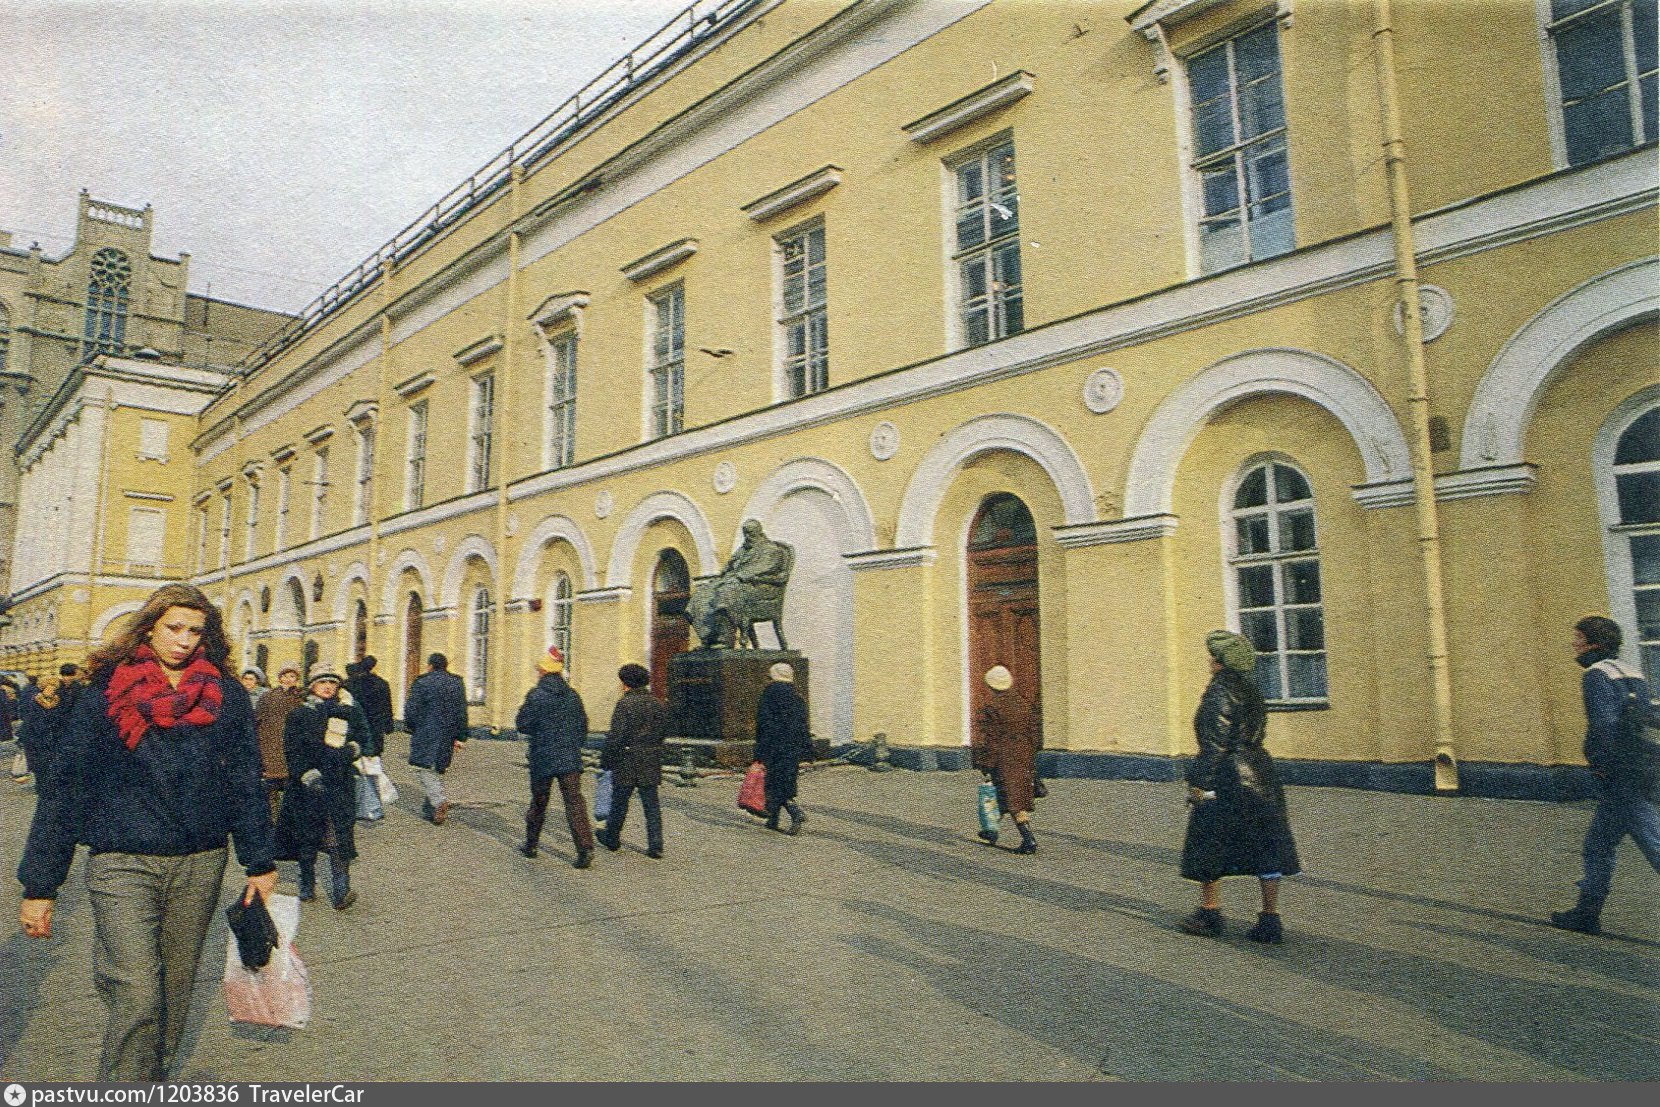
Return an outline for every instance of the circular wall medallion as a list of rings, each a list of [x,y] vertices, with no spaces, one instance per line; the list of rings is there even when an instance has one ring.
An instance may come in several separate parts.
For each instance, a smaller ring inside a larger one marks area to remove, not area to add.
[[[609,490],[602,490],[596,494],[594,502],[594,513],[597,518],[604,519],[612,512],[614,505],[613,496]]]
[[[1419,286],[1420,317],[1422,322],[1423,336],[1426,342],[1433,341],[1445,333],[1452,323],[1454,315],[1454,304],[1451,296],[1443,287],[1425,284]],[[1392,318],[1396,333],[1404,336],[1405,318],[1401,303],[1397,301],[1394,306]]]
[[[900,443],[900,435],[896,426],[890,421],[884,420],[876,425],[871,432],[869,443],[871,454],[878,460],[884,461],[896,456]]]
[[[737,479],[737,471],[735,465],[729,461],[722,461],[714,469],[712,484],[716,492],[723,495],[729,493],[736,487]]]
[[[1092,372],[1086,380],[1083,392],[1083,398],[1087,408],[1093,413],[1103,414],[1113,411],[1123,399],[1123,384],[1121,376],[1116,370],[1108,367],[1101,367]]]
[[[519,525],[519,517],[515,514],[509,514],[506,520],[505,528],[507,535],[514,536],[518,533]]]
[[[433,538],[433,550],[436,555],[442,555],[447,546],[447,541],[445,537],[441,535]]]
[[[90,593],[85,588],[78,588],[73,590],[71,598],[76,603],[86,603],[90,598]]]

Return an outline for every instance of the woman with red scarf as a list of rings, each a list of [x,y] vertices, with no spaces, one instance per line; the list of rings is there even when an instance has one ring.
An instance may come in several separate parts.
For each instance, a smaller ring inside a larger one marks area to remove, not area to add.
[[[62,730],[54,788],[40,798],[17,876],[25,890],[19,918],[26,936],[50,938],[54,903],[80,841],[90,846],[85,877],[94,918],[94,979],[109,1012],[99,1067],[99,1081],[165,1080],[185,1029],[194,978],[227,865],[227,836],[232,837],[248,881],[242,902],[273,893],[276,883],[271,826],[247,691],[226,668],[228,649],[219,612],[203,593],[190,585],[169,584],[154,592],[121,635],[92,653],[92,678]]]

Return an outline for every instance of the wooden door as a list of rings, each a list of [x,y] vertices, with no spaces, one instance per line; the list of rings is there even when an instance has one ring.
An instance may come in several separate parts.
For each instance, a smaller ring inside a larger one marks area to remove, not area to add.
[[[668,662],[671,657],[688,649],[691,630],[684,616],[690,593],[690,579],[687,564],[679,551],[665,548],[659,555],[652,579],[652,599],[650,639],[650,667],[653,691],[657,696],[666,698],[668,690]]]
[[[1014,680],[1013,688],[1033,706],[1031,717],[1041,743],[1040,607],[1035,526],[1027,508],[1016,496],[998,493],[984,500],[971,528],[967,552],[970,688],[969,707],[973,721],[992,693],[983,680],[986,671],[998,663],[1010,669]]]
[[[403,697],[407,698],[410,686],[421,672],[422,644],[423,605],[418,593],[410,592],[406,606],[404,632],[404,680]]]

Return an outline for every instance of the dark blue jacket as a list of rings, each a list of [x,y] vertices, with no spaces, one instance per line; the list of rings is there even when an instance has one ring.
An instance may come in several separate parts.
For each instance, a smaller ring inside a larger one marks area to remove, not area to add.
[[[37,795],[50,788],[60,735],[82,688],[79,683],[68,683],[60,689],[58,706],[48,708],[38,702],[39,686],[31,683],[19,697],[19,714],[21,721],[16,737],[27,756],[29,770],[35,775]]]
[[[404,723],[411,735],[409,761],[412,765],[443,773],[451,763],[454,743],[466,741],[468,734],[468,713],[465,689],[461,678],[449,672],[436,670],[422,674],[412,685],[405,704]]]
[[[1634,693],[1645,703],[1651,694],[1648,684],[1636,670],[1622,664],[1608,652],[1597,650],[1581,656],[1582,662],[1590,660],[1582,676],[1582,692],[1587,720],[1583,754],[1590,768],[1610,793],[1646,795],[1651,785],[1647,764],[1638,734],[1627,727],[1624,710],[1628,692]]]
[[[529,774],[532,781],[538,781],[582,770],[581,750],[588,733],[588,718],[580,695],[571,688],[560,673],[544,674],[527,695],[516,716],[515,727],[528,741]]]
[[[361,744],[363,757],[377,757],[382,755],[385,736],[391,732],[394,724],[391,692],[387,681],[373,672],[359,672],[345,682],[344,687],[363,712],[369,727],[369,741]]]
[[[40,798],[17,874],[28,898],[54,898],[67,875],[78,842],[85,842],[94,854],[117,852],[148,855],[181,856],[225,847],[227,835],[234,839],[238,859],[249,876],[273,872],[272,830],[248,694],[236,678],[220,677],[223,701],[219,718],[204,726],[182,724],[167,730],[153,728],[129,751],[107,713],[108,670],[81,691],[59,739],[53,788]]]

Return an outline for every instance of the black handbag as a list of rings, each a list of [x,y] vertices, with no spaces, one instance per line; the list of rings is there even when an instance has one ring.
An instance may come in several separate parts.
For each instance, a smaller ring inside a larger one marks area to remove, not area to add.
[[[239,957],[244,967],[250,971],[257,971],[269,963],[272,952],[280,942],[280,936],[261,895],[256,893],[251,904],[244,905],[240,897],[226,909],[227,923],[237,943]]]

